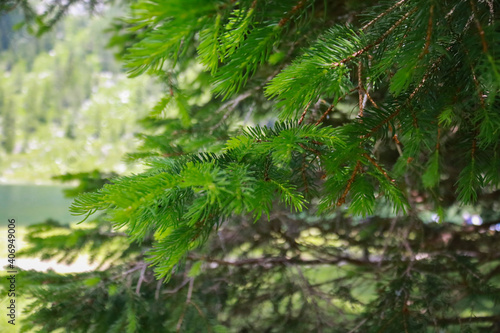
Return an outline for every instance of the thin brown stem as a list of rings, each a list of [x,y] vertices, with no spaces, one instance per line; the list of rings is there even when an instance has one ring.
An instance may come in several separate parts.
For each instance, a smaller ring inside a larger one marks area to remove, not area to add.
[[[470,0],[469,2],[471,6],[475,23],[479,33],[483,50],[484,53],[488,53],[488,47],[485,36],[485,33],[481,25],[477,16],[477,10],[473,0]]]
[[[430,7],[430,10],[428,24],[426,36],[426,41],[423,49],[419,56],[419,59],[421,59],[429,52],[429,48],[431,41],[432,32],[433,28],[433,17],[434,11],[434,7],[433,3]]]
[[[406,0],[400,0],[391,7],[389,8],[385,11],[380,14],[375,18],[362,27],[361,30],[364,31],[386,15],[391,12],[395,9],[403,4]]]
[[[362,82],[362,63],[360,60],[358,63],[358,93],[359,113],[359,117],[362,118],[363,116],[364,105],[363,98],[364,100],[363,92],[364,90]]]
[[[332,64],[331,67],[334,68],[346,63],[359,56],[363,54],[381,43],[400,25],[412,14],[416,11],[417,8],[415,8],[403,15],[403,16],[381,36],[373,43],[368,45],[361,49],[355,52],[349,56],[339,61]]]
[[[300,126],[303,121],[306,115],[310,105],[311,105],[312,101],[310,101],[307,105],[302,114],[298,122],[298,123]]]
[[[380,108],[375,101],[374,101],[369,93],[368,89],[363,89],[366,96],[371,103],[375,108],[380,109]]]
[[[390,178],[386,171],[372,158],[367,154],[365,153],[361,155],[364,157],[373,165],[391,182],[394,182],[394,180]]]
[[[444,57],[442,54],[433,64],[429,70],[425,74],[420,82],[407,99],[404,104],[397,107],[395,111],[391,115],[380,122],[377,126],[373,127],[370,133],[366,134],[363,138],[369,138],[375,133],[383,126],[388,123],[398,115],[401,111],[404,105],[408,104],[416,95],[420,91],[424,85],[427,79],[434,71],[437,67],[440,62]]]
[[[308,147],[301,143],[298,143],[300,147],[304,149],[305,150],[307,150],[313,152],[315,155],[320,156],[321,154],[321,152],[312,148]]]
[[[316,126],[320,124],[328,115],[333,109],[338,102],[354,91],[358,89],[359,88],[355,87],[348,92],[341,96],[333,103],[330,106],[323,114],[319,120],[315,123]]]
[[[279,21],[278,26],[281,28],[289,21],[291,17],[303,7],[308,2],[305,0],[301,0],[293,7],[287,16],[283,18]]]
[[[361,168],[361,162],[358,160],[355,168],[352,174],[351,175],[350,179],[349,179],[344,192],[337,202],[337,206],[340,206],[345,203],[347,195],[349,192],[353,182],[354,182],[356,176],[360,170]]]

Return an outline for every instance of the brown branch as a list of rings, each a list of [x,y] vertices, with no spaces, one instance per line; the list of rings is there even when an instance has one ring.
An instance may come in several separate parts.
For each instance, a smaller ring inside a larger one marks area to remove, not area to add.
[[[472,65],[473,64],[470,64],[472,75],[473,81],[475,85],[481,105],[483,109],[486,107],[484,100],[484,96],[481,90],[480,84],[476,76],[475,71]]]
[[[472,144],[471,154],[471,158],[474,159],[475,157],[477,146],[477,140],[476,136],[477,132],[477,128],[474,134],[474,138]]]
[[[369,155],[365,153],[361,155],[364,157],[382,173],[390,182],[394,182],[394,180],[390,178],[386,171],[372,158]]]
[[[315,124],[315,125],[319,125],[327,116],[333,109],[335,105],[336,104],[340,101],[340,97],[339,99],[337,99],[336,103],[333,103],[330,106],[323,114],[320,118]]]
[[[366,30],[368,28],[386,15],[391,12],[395,9],[403,4],[406,0],[401,0],[399,1],[391,7],[389,8],[385,11],[380,14],[375,18],[371,21],[369,22],[361,28],[362,31]]]
[[[428,51],[430,45],[433,27],[434,4],[433,3],[430,7],[430,12],[429,17],[427,30],[426,37],[426,41],[423,49],[419,56],[419,59],[422,59],[426,53],[427,55]]]
[[[400,25],[412,14],[416,11],[417,8],[415,8],[403,15],[403,16],[381,36],[373,43],[368,45],[361,49],[355,52],[349,56],[339,61],[332,64],[331,67],[334,68],[346,63],[359,56],[381,43]]]
[[[363,99],[363,95],[362,93],[364,89],[362,85],[362,63],[360,60],[358,63],[358,93],[359,113],[359,117],[362,118],[363,116],[364,104]]]
[[[298,122],[298,126],[299,124],[300,126],[303,121],[305,117],[310,105],[311,105],[312,101],[310,101],[307,105],[300,118]]]
[[[374,108],[380,109],[380,108],[377,104],[372,98],[369,93],[368,89],[364,89],[363,87],[363,90],[368,99],[372,104],[372,105],[376,107]]]
[[[354,87],[348,92],[341,96],[333,103],[330,106],[323,114],[320,118],[315,124],[316,126],[320,124],[334,108],[336,104],[338,104],[340,100],[344,98],[348,95],[354,91],[358,89],[358,87]]]
[[[337,206],[340,206],[345,203],[345,199],[353,183],[356,176],[361,168],[361,162],[358,160],[355,168],[346,186],[346,188],[344,192],[337,202]]]
[[[437,141],[435,149],[436,149],[437,152],[440,148],[440,143],[441,131],[441,127],[439,124],[438,126]]]
[[[412,106],[410,104],[409,108],[411,113],[413,125],[414,128],[417,129],[419,128],[418,121],[414,110]]]
[[[473,0],[470,0],[469,2],[471,6],[475,23],[479,33],[481,40],[483,51],[484,53],[488,53],[488,46],[486,40],[484,31],[477,17],[477,10]]]
[[[400,156],[403,156],[403,153],[401,147],[402,145],[398,138],[398,135],[396,134],[394,134],[392,138],[396,144],[396,148]]]
[[[281,28],[289,21],[291,17],[305,5],[307,1],[305,0],[301,0],[293,7],[287,16],[283,18],[279,21],[278,26]]]
[[[407,99],[404,104],[399,106],[390,116],[386,118],[377,125],[371,129],[369,133],[364,136],[364,138],[369,138],[383,126],[389,122],[397,116],[401,111],[404,105],[408,104],[416,95],[421,89],[424,85],[427,79],[434,71],[443,58],[444,58],[445,54],[443,54],[435,61],[431,67],[425,74],[420,82]],[[446,49],[449,50],[450,48]]]
[[[299,146],[304,149],[312,152],[316,155],[319,156],[321,155],[321,152],[312,148],[308,147],[301,143],[298,143]]]

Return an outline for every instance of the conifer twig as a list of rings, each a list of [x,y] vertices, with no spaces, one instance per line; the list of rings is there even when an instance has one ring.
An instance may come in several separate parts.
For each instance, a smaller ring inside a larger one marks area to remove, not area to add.
[[[443,54],[434,62],[429,70],[425,74],[420,82],[417,86],[412,92],[406,100],[405,103],[396,108],[394,112],[370,130],[370,132],[363,137],[368,138],[372,136],[376,132],[384,125],[386,124],[396,117],[401,111],[404,105],[409,103],[416,95],[421,89],[424,85],[427,79],[434,71],[443,58],[444,58],[445,54]],[[446,50],[448,50],[452,47],[450,47]]]
[[[362,63],[360,60],[358,63],[358,93],[359,113],[359,117],[362,118],[363,116],[364,103],[363,100],[364,98],[362,93],[364,89],[362,83]]]
[[[423,49],[419,56],[419,59],[421,59],[429,52],[429,48],[431,41],[432,32],[433,28],[433,19],[434,9],[434,5],[433,3],[430,7],[429,12],[430,10],[428,24],[426,35],[426,41]]]
[[[356,166],[350,178],[347,183],[345,190],[341,197],[339,198],[337,202],[337,206],[340,206],[345,203],[345,200],[355,178],[361,167],[361,162],[358,160],[356,164]]]
[[[392,6],[385,11],[381,13],[375,18],[363,26],[361,29],[363,31],[365,30],[375,23],[386,15],[391,12],[395,9],[403,4],[406,0],[400,0]]]
[[[488,46],[485,38],[485,34],[483,29],[477,17],[477,10],[473,0],[470,0],[469,2],[471,6],[475,23],[479,33],[483,50],[484,53],[488,54]]]
[[[304,149],[312,152],[316,155],[319,156],[321,155],[321,152],[312,148],[308,147],[301,143],[299,143],[299,146]]]
[[[391,182],[394,182],[394,180],[390,178],[386,171],[372,158],[367,154],[365,153],[361,155],[364,157],[373,165]]]
[[[315,124],[316,126],[320,124],[334,108],[336,104],[338,104],[340,101],[341,100],[354,91],[358,89],[358,87],[355,87],[353,88],[342,96],[341,96],[333,103],[330,106],[323,114],[320,118]]]
[[[403,156],[403,153],[401,147],[401,143],[398,138],[397,134],[394,134],[392,138],[396,144],[396,148],[400,156]]]
[[[376,102],[374,101],[369,93],[369,89],[368,89],[369,87],[365,89],[363,87],[364,94],[365,92],[365,97],[369,98],[368,99],[375,108],[380,109],[380,108]]]
[[[286,17],[283,18],[279,21],[278,25],[281,29],[290,19],[290,18],[306,4],[307,0],[300,0],[291,10]]]
[[[307,105],[300,118],[298,122],[298,126],[299,124],[300,126],[303,121],[308,110],[310,105],[312,102],[311,100]]]
[[[355,52],[349,56],[339,61],[332,64],[331,67],[334,68],[346,63],[359,56],[363,54],[369,50],[383,42],[396,28],[400,25],[412,14],[418,9],[415,8],[403,15],[403,16],[381,36],[374,42],[370,44]]]

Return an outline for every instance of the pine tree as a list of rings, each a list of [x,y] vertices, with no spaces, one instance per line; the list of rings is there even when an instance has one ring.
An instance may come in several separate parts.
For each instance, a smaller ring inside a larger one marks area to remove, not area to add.
[[[165,84],[165,95],[143,122],[146,129],[141,150],[127,157],[149,166],[145,173],[115,178],[98,190],[80,195],[71,210],[87,219],[102,210],[102,222],[83,234],[73,231],[75,245],[56,237],[34,238],[41,230],[33,229],[33,251],[56,257],[64,246],[66,260],[87,246],[97,252],[105,242],[127,237],[133,242],[116,246],[102,261],[116,261],[112,268],[50,283],[51,288],[35,288],[38,298],[33,304],[30,321],[49,331],[72,323],[71,332],[115,331],[342,332],[491,332],[500,330],[498,243],[500,159],[499,60],[498,1],[458,1],[402,0],[395,2],[247,0],[150,0],[133,3],[129,17],[118,22],[114,43],[123,46],[125,66],[130,76],[154,75]],[[472,225],[461,225],[466,215],[476,214]],[[47,230],[61,227],[47,224],[37,227]],[[68,297],[77,289],[79,298]],[[41,282],[35,273],[32,284]],[[86,304],[85,313],[76,303]]]

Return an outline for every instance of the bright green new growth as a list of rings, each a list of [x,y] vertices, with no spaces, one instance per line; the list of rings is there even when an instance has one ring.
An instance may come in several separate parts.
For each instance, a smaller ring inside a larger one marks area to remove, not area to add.
[[[209,130],[210,134],[217,130],[239,103],[255,92],[264,90],[281,122],[269,127],[250,126],[243,133],[231,135],[221,150],[202,144],[190,154],[169,154],[149,160],[150,169],[142,174],[119,178],[96,193],[84,195],[74,202],[73,212],[82,215],[106,208],[111,220],[138,241],[153,231],[156,241],[149,260],[156,265],[158,277],[169,277],[176,264],[192,249],[201,245],[223,220],[233,215],[250,214],[257,218],[271,213],[274,204],[281,201],[292,210],[315,209],[325,212],[347,203],[349,214],[371,216],[381,201],[389,202],[397,215],[410,211],[405,174],[420,175],[418,187],[440,192],[440,153],[446,138],[456,135],[462,139],[462,153],[455,158],[466,162],[456,185],[457,197],[464,203],[474,203],[480,191],[498,187],[500,120],[497,94],[500,89],[497,54],[500,50],[498,27],[487,1],[450,1],[404,0],[375,8],[367,15],[372,19],[359,28],[336,25],[309,33],[308,45],[293,59],[294,40],[326,9],[314,1],[156,1],[138,1],[134,7],[130,21],[140,40],[128,51],[126,67],[132,77],[146,72],[162,76],[165,71],[175,76],[193,64],[189,55],[197,52],[196,59],[209,72],[213,94],[230,102],[212,101],[228,112]],[[375,153],[380,145],[394,145],[399,156],[393,170],[386,169]],[[348,119],[335,123],[334,118],[338,104],[345,100],[352,100],[351,95],[357,96],[357,102]],[[183,130],[195,132],[189,117],[190,110],[185,102],[180,109]],[[281,54],[286,47],[290,49],[288,67],[269,61],[272,54]],[[170,88],[171,95],[159,104],[155,114],[160,114],[171,99],[177,100],[183,96]],[[210,105],[205,105],[208,120],[220,113]],[[198,84],[206,83],[206,77],[200,74]],[[272,74],[259,77],[260,72]]]

